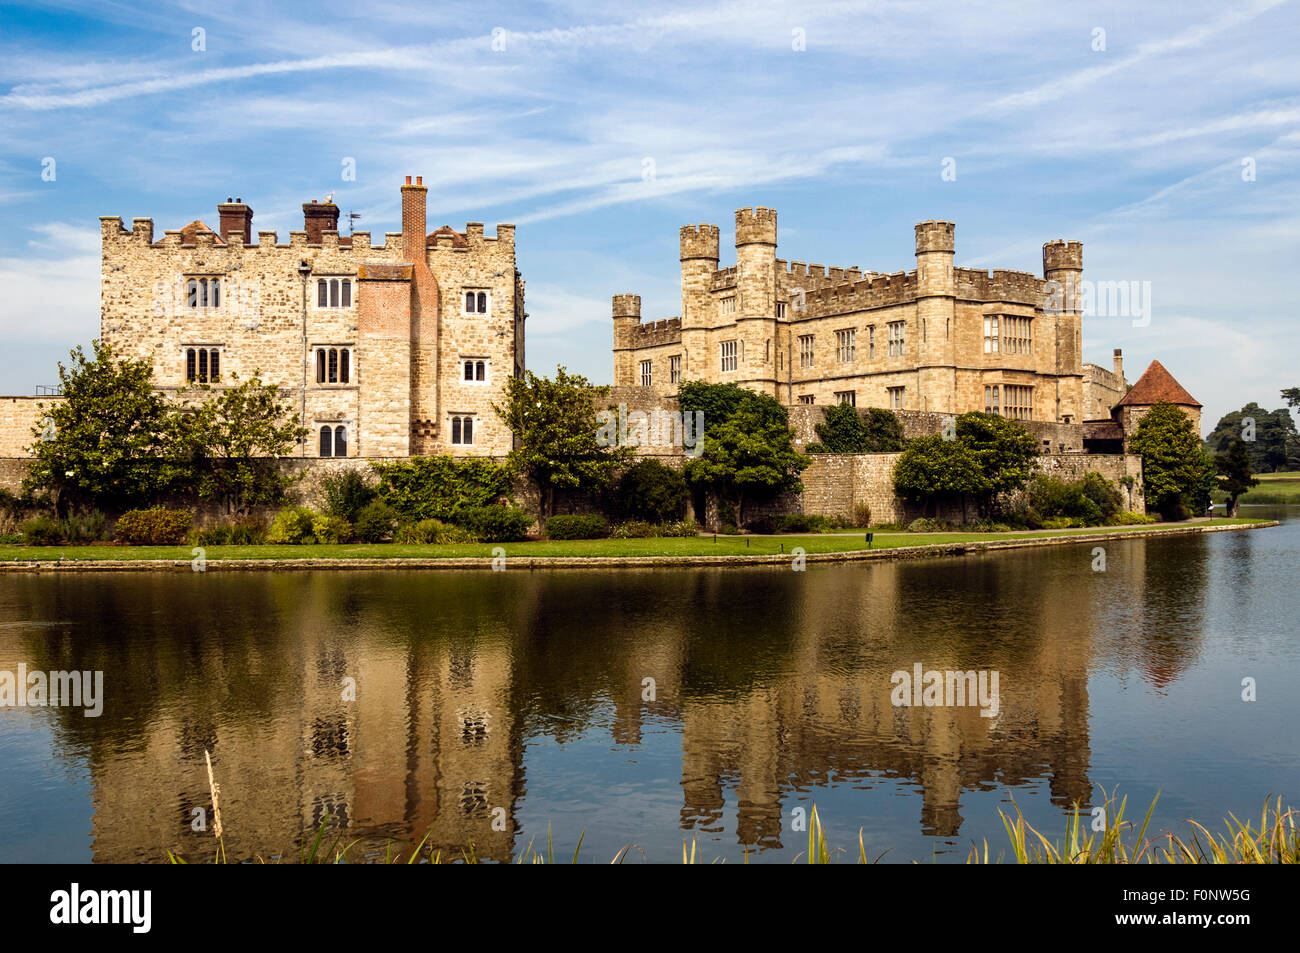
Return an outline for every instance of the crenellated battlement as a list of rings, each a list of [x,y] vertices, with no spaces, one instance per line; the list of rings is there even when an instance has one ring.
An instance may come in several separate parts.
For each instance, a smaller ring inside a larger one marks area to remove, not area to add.
[[[777,212],[773,209],[765,207],[739,208],[735,213],[735,242],[738,247],[749,244],[777,244]]]
[[[713,261],[715,265],[719,257],[719,230],[717,225],[703,224],[682,226],[680,230],[680,260],[705,259]]]
[[[633,317],[639,320],[641,313],[641,296],[636,294],[615,294],[612,299],[612,317],[617,318]]]
[[[920,223],[915,226],[916,246],[917,255],[933,252],[955,252],[955,226],[952,222],[940,220],[932,220]]]
[[[1058,239],[1043,244],[1043,260],[1044,276],[1053,271],[1064,270],[1081,270],[1083,266],[1082,249],[1082,241]]]

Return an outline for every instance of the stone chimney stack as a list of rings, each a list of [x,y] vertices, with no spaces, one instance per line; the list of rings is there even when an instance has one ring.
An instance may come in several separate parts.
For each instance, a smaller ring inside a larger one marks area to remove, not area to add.
[[[241,235],[245,245],[251,245],[251,226],[253,215],[253,210],[239,198],[228,197],[225,203],[218,203],[219,222],[218,233],[223,240],[227,240],[229,233],[237,233]]]
[[[337,231],[339,212],[338,206],[332,202],[320,203],[314,200],[303,204],[304,228],[307,234],[307,244],[321,244],[323,232],[327,230]]]
[[[1122,381],[1124,381],[1124,377],[1122,353],[1122,349],[1116,348],[1113,352],[1113,370],[1115,375]]]

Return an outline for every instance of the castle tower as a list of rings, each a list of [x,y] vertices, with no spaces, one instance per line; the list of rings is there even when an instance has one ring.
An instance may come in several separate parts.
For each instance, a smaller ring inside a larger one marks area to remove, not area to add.
[[[402,255],[411,266],[410,338],[411,390],[410,398],[412,439],[411,454],[433,453],[441,425],[438,400],[439,290],[437,282],[429,268],[427,256],[427,189],[418,175],[415,184],[409,175],[401,188],[402,206]]]
[[[684,379],[708,379],[713,346],[708,330],[713,327],[717,319],[716,309],[709,291],[713,277],[718,270],[719,248],[719,226],[708,224],[682,226],[680,232],[681,292],[682,296],[681,313],[683,361],[682,373]]]
[[[641,317],[641,297],[635,294],[621,294],[612,296],[614,381],[615,385],[630,385],[640,383],[635,379],[636,357],[633,351]]]
[[[918,393],[910,403],[916,410],[957,413],[956,370],[956,347],[955,277],[953,263],[955,249],[954,224],[946,221],[928,221],[915,225],[916,258],[917,262],[916,327],[907,331],[916,341]]]
[[[1043,244],[1043,264],[1045,284],[1045,301],[1042,320],[1053,322],[1055,329],[1056,351],[1053,357],[1053,369],[1057,377],[1054,420],[1076,423],[1083,420],[1081,338],[1082,242],[1059,239]]]
[[[738,209],[735,214],[735,239],[738,271],[736,317],[738,338],[741,342],[740,368],[736,378],[737,383],[748,384],[763,393],[776,394],[776,355],[778,344],[776,322],[776,278],[777,212],[768,207]]]

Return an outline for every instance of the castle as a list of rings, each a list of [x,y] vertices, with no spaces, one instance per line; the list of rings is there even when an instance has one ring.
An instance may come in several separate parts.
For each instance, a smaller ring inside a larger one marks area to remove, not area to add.
[[[887,274],[777,259],[777,212],[761,207],[735,211],[736,266],[719,268],[719,227],[706,224],[685,226],[680,231],[681,315],[642,324],[639,295],[623,294],[613,297],[614,384],[650,387],[667,396],[685,379],[734,383],[773,395],[785,405],[843,403],[902,411],[957,413],[984,410],[1023,420],[1081,423],[1088,412],[1081,355],[1081,242],[1058,240],[1043,245],[1043,278],[1025,272],[954,267],[954,224],[933,220],[915,225],[916,271]]]
[[[102,290],[101,337],[119,357],[152,359],[155,385],[167,395],[202,383],[220,387],[255,375],[283,389],[312,433],[293,455],[307,457],[403,457],[416,454],[505,455],[514,440],[490,406],[503,400],[506,380],[524,368],[524,283],[516,266],[514,225],[498,224],[495,237],[485,236],[482,223],[469,222],[462,233],[446,226],[427,232],[425,185],[409,176],[401,187],[402,231],[373,246],[369,232],[339,235],[339,207],[328,200],[303,204],[304,226],[281,245],[274,231],[253,232],[253,209],[239,198],[217,205],[218,229],[196,221],[155,241],[152,219],[135,218],[129,231],[118,217],[102,217]]]

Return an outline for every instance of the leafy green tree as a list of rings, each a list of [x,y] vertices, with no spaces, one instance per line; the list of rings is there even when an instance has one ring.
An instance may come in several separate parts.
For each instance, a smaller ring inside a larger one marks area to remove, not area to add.
[[[1275,472],[1288,466],[1290,460],[1300,454],[1300,441],[1291,412],[1286,407],[1269,412],[1254,402],[1250,402],[1240,410],[1224,415],[1206,440],[1206,447],[1216,454],[1226,452],[1235,440],[1243,439],[1253,472]],[[1283,390],[1284,399],[1288,392]]]
[[[969,412],[958,417],[955,423],[956,442],[962,443],[972,454],[980,470],[980,483],[973,493],[983,517],[991,516],[997,497],[1022,489],[1037,466],[1038,444],[1036,438],[1019,422],[1001,416],[977,412]]]
[[[170,489],[180,474],[173,457],[171,413],[165,401],[153,388],[150,360],[116,359],[109,345],[98,340],[92,342],[93,356],[88,357],[79,345],[70,351],[70,365],[58,364],[63,400],[37,406],[45,413],[33,428],[32,463],[24,481],[25,493],[49,492],[56,511],[62,512],[77,506],[114,507],[146,502]]]
[[[1214,470],[1213,459],[1204,450],[1190,418],[1176,405],[1166,402],[1157,402],[1142,418],[1129,442],[1130,450],[1142,456],[1146,498],[1148,505],[1158,510],[1165,519],[1185,519],[1190,511],[1203,511],[1202,501],[1208,503],[1209,489],[1213,487]]]
[[[183,393],[173,430],[179,455],[188,462],[189,481],[202,499],[223,503],[228,512],[246,512],[252,505],[281,503],[293,478],[282,468],[277,458],[286,455],[310,433],[299,421],[293,402],[283,397],[277,385],[264,384],[256,375],[248,380],[217,391],[206,384]]]
[[[1287,403],[1289,407],[1293,408],[1300,407],[1300,387],[1285,388],[1281,392],[1281,396]]]
[[[680,471],[655,459],[644,459],[631,466],[619,477],[616,496],[619,513],[626,518],[654,523],[662,523],[678,518],[688,495],[688,490],[684,476]]]
[[[893,412],[879,408],[869,408],[864,419],[853,405],[841,403],[824,408],[824,422],[814,425],[819,441],[808,444],[807,453],[864,453],[896,451],[903,449],[902,424]]]
[[[959,440],[946,440],[940,433],[909,440],[894,469],[893,478],[895,490],[904,500],[922,505],[925,515],[931,515],[935,503],[958,500],[964,502],[967,497],[980,495],[985,484],[979,461],[966,442]]]
[[[782,492],[802,489],[798,476],[812,461],[796,450],[782,408],[772,397],[755,394],[740,403],[734,412],[720,423],[710,426],[706,415],[706,437],[702,454],[686,462],[685,475],[690,482],[712,489],[720,499],[734,508],[738,525],[744,526],[745,503],[772,497]],[[781,415],[773,414],[771,405],[782,411]]]
[[[1215,456],[1215,465],[1218,476],[1217,485],[1228,496],[1227,515],[1234,518],[1238,511],[1238,498],[1260,482],[1254,477],[1245,441],[1236,439],[1227,450]]]
[[[679,384],[678,399],[682,415],[702,412],[706,435],[712,427],[720,426],[733,417],[743,407],[749,407],[751,414],[759,414],[768,422],[788,426],[788,413],[783,405],[773,397],[743,388],[735,384],[715,384],[691,380]]]
[[[513,472],[525,474],[539,486],[542,499],[541,525],[554,512],[555,490],[561,488],[584,491],[598,491],[609,484],[615,470],[632,457],[633,449],[622,446],[607,446],[599,439],[596,400],[608,394],[608,387],[594,387],[584,376],[568,373],[563,366],[557,366],[554,380],[527,371],[524,376],[508,378],[504,405],[492,407],[514,434],[516,445],[507,458],[507,464]]]

